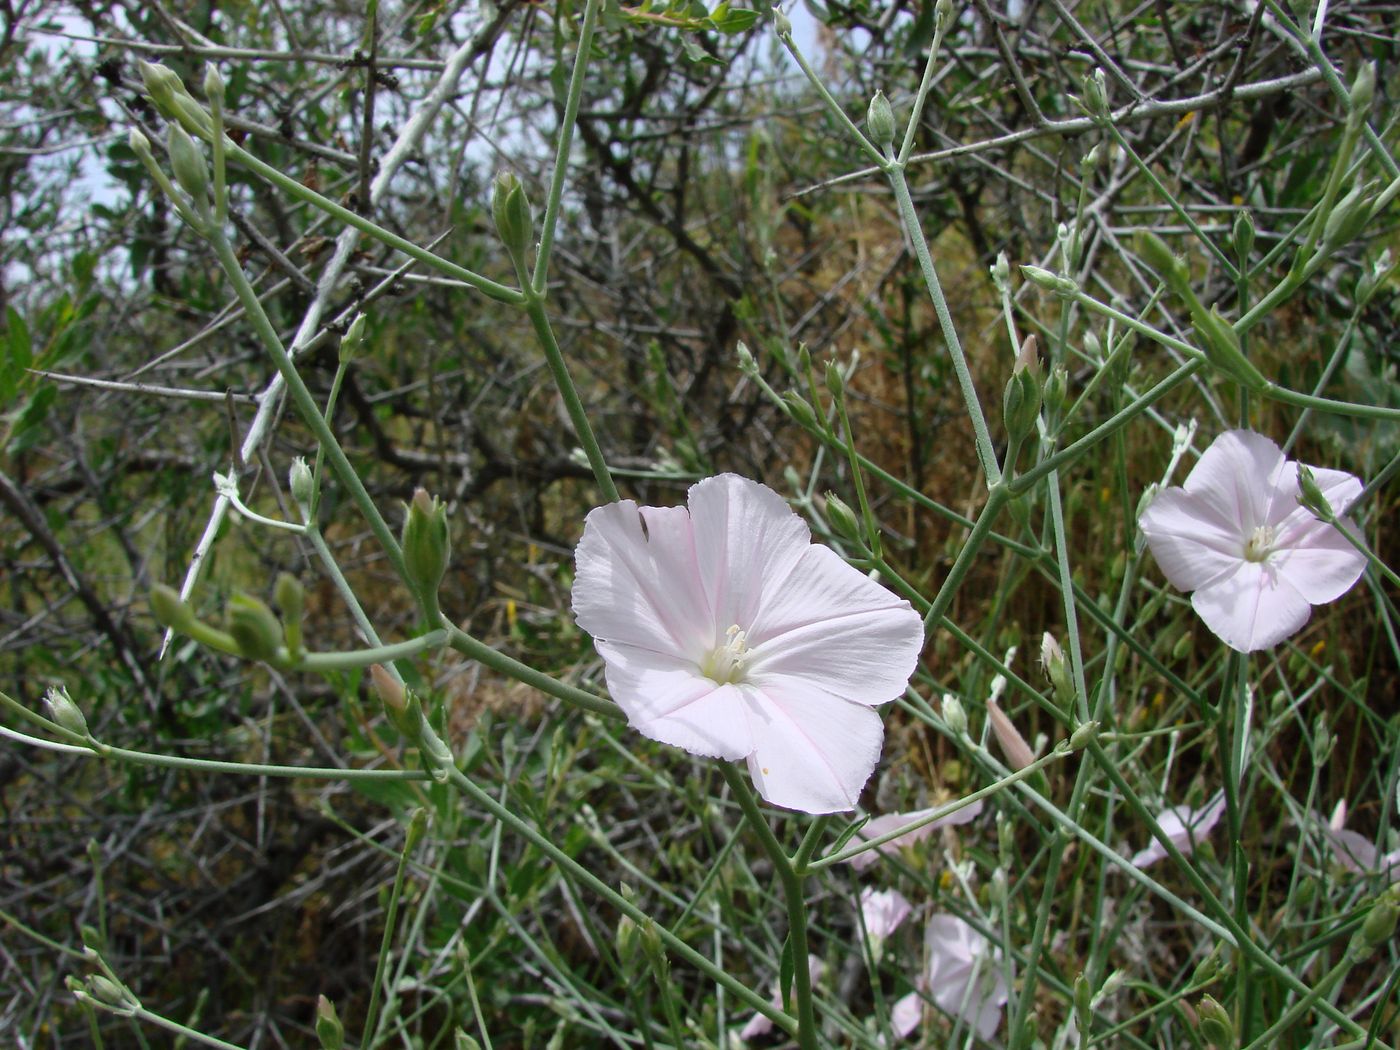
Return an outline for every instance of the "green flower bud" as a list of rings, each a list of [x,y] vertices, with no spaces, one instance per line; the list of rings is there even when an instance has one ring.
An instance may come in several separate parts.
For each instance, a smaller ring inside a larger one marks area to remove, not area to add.
[[[1370,199],[1371,186],[1367,184],[1357,184],[1342,198],[1335,203],[1325,222],[1322,238],[1325,245],[1331,249],[1347,245],[1361,233],[1370,217],[1372,203]]]
[[[85,923],[79,926],[80,939],[87,953],[100,954],[106,949],[106,942],[100,931],[94,926]]]
[[[952,23],[954,14],[954,9],[951,0],[937,0],[935,7],[935,30],[939,35],[943,34]]]
[[[1079,101],[1081,107],[1088,116],[1095,118],[1106,117],[1109,113],[1109,105],[1105,74],[1101,68],[1096,68],[1090,73],[1085,75],[1082,81],[1082,94]]]
[[[990,269],[990,273],[995,286],[999,293],[1004,295],[1009,293],[1009,262],[1005,252],[999,252],[995,261]]]
[[[887,152],[891,149],[896,132],[896,125],[892,107],[882,91],[877,90],[868,107],[866,121],[867,128],[874,143]]]
[[[1255,242],[1256,232],[1251,212],[1247,209],[1241,209],[1236,216],[1233,228],[1233,239],[1236,255],[1243,265],[1249,258]]]
[[[1086,747],[1097,735],[1100,724],[1096,721],[1089,721],[1081,724],[1075,729],[1070,738],[1069,745],[1072,750],[1080,750]]]
[[[335,1007],[325,995],[319,995],[316,1006],[315,1029],[322,1050],[344,1050],[344,1027],[339,1018]]]
[[[411,852],[419,844],[426,833],[430,818],[428,811],[422,807],[416,807],[411,815],[405,838],[405,852]]]
[[[186,92],[183,83],[177,74],[166,66],[159,63],[149,63],[143,60],[138,60],[138,67],[147,95],[159,111],[170,119],[174,119],[176,95]]]
[[[448,565],[450,554],[450,537],[446,516],[447,506],[419,487],[407,509],[407,515],[402,535],[403,559],[410,583],[418,592],[430,614],[430,619],[436,619],[438,590]]]
[[[284,632],[281,624],[270,608],[261,600],[251,595],[241,592],[235,594],[229,601],[226,611],[227,629],[244,657],[270,663],[276,659],[283,640]]]
[[[303,648],[303,638],[302,625],[304,606],[304,589],[296,577],[288,573],[281,573],[277,578],[274,589],[274,599],[282,615],[283,619],[286,648],[294,660],[298,658]]]
[[[1045,383],[1042,398],[1045,408],[1050,412],[1058,416],[1063,410],[1067,402],[1068,370],[1062,363],[1052,369]]]
[[[129,130],[128,145],[141,161],[149,167],[154,161],[150,140],[137,127]]]
[[[834,493],[828,492],[825,497],[827,517],[838,534],[863,545],[864,541],[861,528],[852,509]]]
[[[1394,935],[1400,914],[1400,906],[1396,900],[1396,888],[1392,888],[1378,897],[1359,930],[1354,934],[1349,949],[1352,959],[1358,961],[1368,957],[1377,949],[1388,943]]]
[[[461,1029],[458,1028],[454,1030],[454,1050],[482,1050],[480,1043]]]
[[[792,26],[789,19],[779,6],[774,5],[771,10],[773,26],[777,36],[781,37],[790,37],[792,33]]]
[[[221,107],[225,97],[225,83],[218,68],[213,62],[206,63],[203,87],[206,98],[212,103]]]
[[[171,167],[179,184],[197,205],[205,204],[208,195],[209,176],[202,150],[179,124],[170,124],[168,130],[168,145]]]
[[[966,712],[960,700],[951,694],[944,693],[942,700],[942,715],[947,726],[954,735],[960,736],[966,733],[968,724]]]
[[[85,738],[91,734],[81,710],[72,700],[64,686],[60,685],[49,689],[45,696],[44,701],[49,710],[51,719],[61,727],[77,736]]]
[[[339,358],[342,363],[349,363],[362,355],[365,344],[365,335],[366,319],[364,313],[357,313],[341,339],[339,349]]]
[[[1005,388],[1003,403],[1003,420],[1008,434],[1013,441],[1022,440],[1034,431],[1042,403],[1042,389],[1038,374],[1039,369],[1026,366],[1019,355],[1015,369]],[[1027,339],[1027,345],[1034,351],[1034,335]]]
[[[827,389],[838,403],[844,400],[844,387],[845,379],[840,369],[834,360],[827,363],[824,376]]]
[[[784,405],[790,416],[800,425],[809,430],[815,430],[820,429],[815,412],[810,404],[795,390],[789,390],[783,396]]]
[[[498,233],[509,254],[523,265],[523,260],[533,241],[533,221],[530,206],[520,182],[511,172],[499,172],[494,180],[491,208]]]
[[[615,937],[615,946],[619,959],[625,967],[630,965],[635,959],[640,948],[637,924],[625,913],[619,920]]]
[[[1074,700],[1075,691],[1067,659],[1060,644],[1049,632],[1045,632],[1042,639],[1041,652],[1041,661],[1047,677],[1051,683],[1056,700],[1067,711]]]
[[[291,494],[296,503],[302,508],[304,512],[309,511],[314,495],[314,478],[311,470],[303,457],[295,457],[289,471],[288,483]]]
[[[1044,290],[1052,292],[1062,298],[1071,298],[1078,290],[1078,284],[1071,278],[1057,274],[1043,268],[1027,264],[1021,266],[1021,271],[1024,277]]]
[[[744,342],[739,341],[736,346],[736,354],[740,371],[747,376],[756,377],[759,371],[756,360],[753,354]]]
[[[1238,336],[1231,325],[1221,316],[1217,307],[1212,306],[1209,313],[1193,308],[1193,326],[1202,340],[1206,357],[1213,366],[1247,389],[1261,392],[1268,384],[1267,378],[1243,355]]]
[[[1089,982],[1084,973],[1080,972],[1073,983],[1073,1005],[1076,1023],[1080,1031],[1086,1033],[1092,1030],[1092,989]]]
[[[1349,90],[1349,122],[1354,121],[1358,126],[1366,120],[1373,101],[1376,84],[1376,67],[1374,62],[1369,62],[1362,65]]]
[[[1223,1050],[1236,1046],[1233,1023],[1229,1014],[1215,999],[1209,996],[1203,996],[1197,1007],[1197,1013],[1199,1020],[1199,1028],[1202,1035],[1211,1046]]]
[[[198,621],[193,612],[175,589],[163,584],[155,584],[148,599],[152,614],[161,625],[180,633],[188,634]]]
[[[120,985],[101,974],[93,974],[86,979],[86,991],[95,999],[109,1006],[123,1008],[128,1008],[133,1005],[129,1000],[127,993]]]

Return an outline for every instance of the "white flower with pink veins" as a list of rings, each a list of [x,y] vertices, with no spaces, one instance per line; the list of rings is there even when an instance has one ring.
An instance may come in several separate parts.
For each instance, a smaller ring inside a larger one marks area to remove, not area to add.
[[[1273,440],[1251,431],[1237,430],[1224,433],[1204,452],[1182,486],[1163,490],[1140,516],[1139,525],[1163,574],[1178,589],[1192,592],[1192,606],[1210,630],[1233,649],[1244,653],[1272,647],[1305,626],[1313,605],[1331,602],[1349,590],[1361,575],[1367,560],[1334,525],[1321,521],[1299,502],[1298,464],[1287,459]],[[1314,479],[1342,527],[1355,532],[1350,522],[1341,517],[1363,491],[1358,478],[1337,470],[1313,468]]]
[[[910,606],[825,547],[811,543],[809,529],[776,492],[760,484],[728,473],[692,485],[686,507],[641,507],[627,499],[590,511],[577,549],[573,607],[579,626],[591,635],[604,662],[608,690],[638,732],[691,753],[729,760],[745,759],[759,795],[776,805],[814,813],[852,810],[880,755],[884,726],[873,708],[903,694],[923,647],[923,622]]]

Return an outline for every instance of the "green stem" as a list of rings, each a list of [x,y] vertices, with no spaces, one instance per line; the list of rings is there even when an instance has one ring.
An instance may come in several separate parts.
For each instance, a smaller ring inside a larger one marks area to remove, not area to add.
[[[618,502],[620,496],[570,374],[549,321],[541,295],[532,291],[527,296],[525,308],[545,355],[547,363],[578,439],[583,448],[605,503]]]
[[[967,574],[990,533],[993,524],[1001,509],[1010,497],[1010,487],[1004,483],[999,483],[990,490],[988,498],[953,564],[924,616],[925,634],[941,620],[956,596],[962,581]]]
[[[978,457],[989,489],[994,488],[1001,478],[988,428],[965,355],[944,296],[924,233],[913,203],[902,166],[891,164],[886,169],[904,226],[910,238],[946,344],[967,412],[973,428]]]
[[[259,298],[247,280],[222,229],[213,229],[209,235],[209,240],[250,321],[285,382],[293,401],[307,426],[312,430],[340,480],[349,492],[384,549],[396,573],[406,581],[407,574],[398,542],[348,459],[286,351]]]
[[[554,165],[536,257],[533,279],[531,285],[535,296],[543,298],[547,287],[548,271],[558,214],[569,161],[573,133],[581,98],[599,6],[599,0],[588,0],[585,7],[582,25],[576,47],[575,59],[558,136]]]
[[[449,631],[448,644],[458,652],[498,672],[577,707],[607,718],[622,720],[626,717],[614,703],[578,688],[564,683],[500,652],[459,629],[444,618],[441,625]]]
[[[447,630],[440,628],[418,637],[401,642],[348,652],[305,653],[295,665],[296,669],[318,672],[364,667],[377,663],[386,665],[391,661],[410,658],[424,651],[446,645],[449,637]]]
[[[398,909],[406,877],[410,855],[422,833],[422,828],[426,821],[426,812],[418,809],[411,818],[403,849],[400,853],[394,881],[389,895],[383,933],[364,1024],[363,1050],[371,1050],[377,1043],[377,1031],[379,1023],[378,1007],[394,937]]]
[[[291,196],[317,208],[346,224],[422,263],[429,268],[470,285],[497,301],[512,304],[521,304],[525,296],[520,290],[508,287],[449,261],[394,233],[310,189],[257,158],[225,138],[225,149],[228,155]]]
[[[793,996],[798,1022],[796,1033],[800,1050],[816,1050],[817,1045],[810,972],[808,964],[806,903],[803,888],[803,879],[778,842],[754,797],[749,782],[733,763],[722,762],[720,769],[747,821],[773,865],[784,894],[789,922],[788,938],[793,964]]]

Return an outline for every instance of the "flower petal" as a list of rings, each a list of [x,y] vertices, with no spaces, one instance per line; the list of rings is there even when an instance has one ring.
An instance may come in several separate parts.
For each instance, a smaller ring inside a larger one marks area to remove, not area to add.
[[[1300,629],[1310,617],[1310,604],[1281,573],[1264,564],[1242,561],[1235,573],[1218,579],[1195,591],[1191,604],[1210,630],[1229,646],[1239,652],[1250,652],[1274,646]]]
[[[907,994],[895,1002],[890,1015],[890,1026],[894,1034],[900,1038],[907,1038],[921,1023],[923,1010],[923,999],[919,992],[915,991]]]
[[[810,545],[810,533],[806,524],[790,509],[784,499],[768,487],[733,474],[722,474],[699,482],[689,490],[688,502],[694,527],[695,548],[708,606],[712,612],[714,628],[721,634],[732,624],[749,627],[765,593],[774,593]]]
[[[1314,519],[1300,528],[1289,528],[1269,563],[1311,604],[1322,604],[1335,600],[1348,591],[1357,581],[1366,568],[1367,558],[1348,541],[1338,527]],[[1355,533],[1355,527],[1348,519],[1342,518],[1340,524]],[[1300,513],[1309,514],[1304,507]]]
[[[883,733],[881,718],[872,710],[815,688],[794,689],[783,681],[759,688],[748,684],[741,687],[750,703],[750,716],[756,747],[748,759],[749,772],[760,795],[769,803],[811,813],[823,813],[852,810],[879,757]]]
[[[635,729],[649,738],[681,748],[693,754],[735,760],[748,756],[754,748],[747,703],[738,687],[718,684],[700,674],[695,665],[687,660],[641,648],[604,641],[594,642],[604,660],[608,689]]]
[[[871,887],[866,887],[860,894],[860,910],[866,933],[872,940],[884,940],[893,934],[911,914],[912,907],[908,900],[897,890],[878,891]]]
[[[917,843],[931,836],[939,828],[969,823],[982,813],[983,803],[979,800],[963,807],[940,819],[931,821],[876,848],[853,856],[847,862],[858,871],[863,871],[874,865],[881,856],[895,853],[900,848]],[[889,814],[872,819],[856,832],[855,839],[862,841],[870,841],[905,825],[910,824],[936,811],[937,807],[919,811]]]
[[[982,1039],[989,1039],[997,1030],[1008,995],[1004,978],[995,953],[990,950],[986,939],[967,923],[953,915],[937,914],[930,918],[925,940],[929,960],[927,983],[928,992],[940,1009],[971,1024]]]
[[[1235,569],[1242,560],[1246,537],[1237,523],[1226,520],[1211,506],[1181,488],[1163,490],[1142,514],[1138,523],[1161,570],[1171,584],[1179,590],[1192,591]]]
[[[846,563],[828,547],[809,546],[779,591],[770,591],[749,635],[750,645],[749,678],[762,688],[781,678],[812,685],[861,704],[880,704],[901,696],[916,666],[924,642],[923,622],[911,606]]]
[[[576,552],[577,573],[571,596],[577,624],[595,638],[696,659],[714,643],[714,630],[697,567],[693,528],[685,508],[639,508],[632,500],[625,500],[591,510]]]
[[[1235,430],[1222,433],[1202,455],[1184,483],[1185,490],[1215,512],[1220,520],[1239,524],[1245,537],[1257,526],[1268,523],[1268,516],[1285,462],[1284,454],[1272,440],[1253,431]]]

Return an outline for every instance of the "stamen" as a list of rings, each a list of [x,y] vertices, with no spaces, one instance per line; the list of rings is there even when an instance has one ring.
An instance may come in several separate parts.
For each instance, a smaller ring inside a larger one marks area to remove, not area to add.
[[[745,632],[736,624],[726,629],[726,642],[717,647],[700,662],[700,671],[707,677],[720,684],[732,684],[743,680],[745,663],[749,652]]]
[[[1265,562],[1273,551],[1273,546],[1276,540],[1276,534],[1273,526],[1263,525],[1255,528],[1245,546],[1244,555],[1245,559],[1252,562]]]

